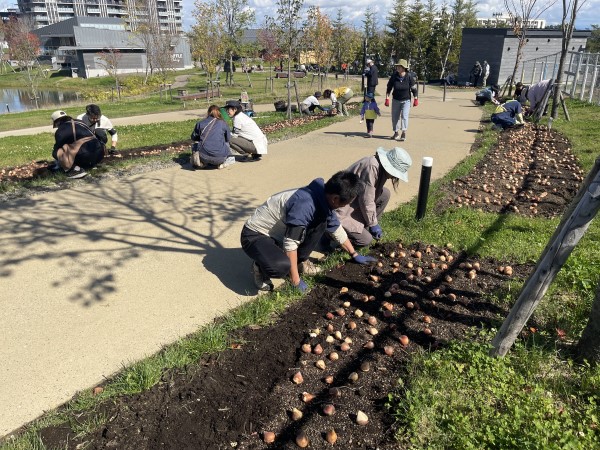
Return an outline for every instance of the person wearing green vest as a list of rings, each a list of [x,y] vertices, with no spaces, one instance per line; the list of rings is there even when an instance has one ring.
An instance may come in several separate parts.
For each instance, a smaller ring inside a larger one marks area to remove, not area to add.
[[[366,119],[367,133],[367,137],[371,138],[373,135],[374,123],[377,116],[381,116],[381,113],[372,93],[367,91],[364,96],[364,100],[362,108],[360,112],[361,122]]]

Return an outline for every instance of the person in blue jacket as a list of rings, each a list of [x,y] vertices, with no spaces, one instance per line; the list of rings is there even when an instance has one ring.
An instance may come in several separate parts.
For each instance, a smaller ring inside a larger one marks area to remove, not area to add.
[[[366,120],[367,133],[367,137],[371,138],[373,135],[374,123],[376,118],[381,116],[380,110],[374,98],[374,94],[367,91],[364,96],[364,100],[363,105],[360,112],[361,121]]]
[[[308,186],[284,191],[273,195],[266,200],[245,223],[241,233],[241,244],[244,251],[253,261],[252,268],[255,286],[261,291],[269,291],[273,289],[271,278],[283,278],[288,277],[292,285],[302,293],[308,289],[300,274],[313,275],[321,271],[308,260],[310,254],[317,246],[324,233],[328,233],[353,259],[356,263],[365,264],[376,262],[375,258],[361,255],[355,250],[337,216],[335,210],[352,202],[361,191],[362,185],[357,175],[350,172],[340,171],[334,175],[325,183],[322,178],[315,179]]]
[[[231,139],[231,133],[227,124],[221,115],[220,108],[216,105],[212,105],[208,108],[207,117],[197,122],[191,136],[192,141],[194,141],[193,152],[198,152],[200,163],[199,168],[223,168],[235,162],[235,158],[230,153],[229,143]],[[194,157],[192,157],[192,164],[194,165]]]
[[[511,100],[503,104],[499,105],[491,116],[491,121],[498,127],[504,129],[512,127],[516,125],[524,125],[521,103],[517,100]]]

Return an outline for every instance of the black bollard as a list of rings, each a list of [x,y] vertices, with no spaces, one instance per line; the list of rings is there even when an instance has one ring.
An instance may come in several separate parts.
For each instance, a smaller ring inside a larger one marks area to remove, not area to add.
[[[425,215],[427,204],[430,181],[433,161],[433,158],[429,157],[423,157],[422,166],[419,189],[418,194],[418,200],[416,214],[416,219],[418,220],[422,219]]]
[[[423,89],[422,88],[422,93],[425,93],[425,84],[427,84],[423,81],[422,85]]]
[[[445,102],[446,96],[446,85],[447,85],[446,81],[444,81],[443,96],[443,102]]]
[[[10,113],[10,111],[9,104],[6,104],[7,112]]]

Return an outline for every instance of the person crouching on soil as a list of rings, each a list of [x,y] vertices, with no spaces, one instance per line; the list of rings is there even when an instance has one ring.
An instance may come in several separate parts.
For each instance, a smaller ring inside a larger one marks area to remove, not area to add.
[[[356,246],[363,247],[369,245],[373,239],[379,240],[383,235],[383,231],[380,225],[380,219],[390,199],[390,190],[383,185],[390,179],[395,192],[398,187],[399,181],[408,182],[408,171],[412,164],[412,159],[406,150],[396,147],[388,151],[380,147],[373,156],[364,157],[350,166],[347,171],[356,174],[364,185],[364,189],[351,203],[336,210],[340,222],[352,243]]]
[[[333,90],[329,89],[326,89],[323,94],[325,98],[330,98],[332,106],[332,111],[335,107],[338,115],[349,116],[349,112],[345,104],[353,97],[354,93],[352,89],[348,87],[340,87]]]
[[[227,124],[221,115],[220,108],[216,105],[211,105],[208,109],[206,118],[197,122],[191,136],[194,143],[192,151],[199,153],[196,155],[192,154],[192,163],[194,167],[205,168],[215,168],[222,169],[235,162],[235,158],[230,155],[230,151],[229,142],[231,138],[231,133]]]
[[[498,127],[505,129],[513,127],[517,125],[520,126],[524,125],[521,103],[517,100],[511,100],[503,104],[499,105],[491,116],[491,121]]]
[[[339,171],[326,182],[320,178],[315,179],[307,186],[278,193],[267,199],[246,222],[241,233],[241,244],[244,251],[253,261],[252,268],[255,286],[261,291],[269,291],[273,289],[271,278],[289,278],[292,285],[301,292],[307,291],[307,284],[300,278],[300,274],[313,275],[319,272],[320,268],[308,260],[309,256],[326,232],[359,264],[367,264],[375,262],[374,258],[358,254],[354,248],[338,219],[335,210],[352,202],[363,188],[357,175],[350,172]]]
[[[255,121],[242,112],[242,107],[240,101],[227,101],[224,108],[233,121],[233,129],[230,142],[230,148],[240,154],[251,156],[250,161],[259,161],[263,155],[267,154],[268,141],[265,135],[258,126]]]
[[[321,92],[317,91],[312,95],[308,96],[301,104],[301,113],[305,115],[309,115],[309,116],[314,114],[315,109],[319,109],[322,111],[327,111],[320,104],[319,100],[322,96]]]
[[[392,123],[394,132],[392,139],[403,141],[406,139],[406,132],[408,128],[409,117],[411,105],[411,92],[414,99],[413,106],[418,106],[418,90],[416,80],[408,70],[408,62],[404,59],[400,59],[395,65],[396,71],[390,78],[387,85],[385,105],[389,107],[389,96],[392,95]]]
[[[104,144],[99,140],[91,129],[84,123],[67,115],[64,111],[58,111],[54,112],[51,116],[53,127],[57,129],[55,133],[55,142],[52,154],[53,158],[57,161],[58,165],[56,169],[62,168],[68,178],[73,179],[83,178],[87,175],[86,171],[94,167],[103,160],[105,148]]]
[[[366,120],[367,133],[367,137],[371,138],[373,135],[374,124],[376,117],[381,115],[379,108],[374,98],[374,94],[370,92],[366,92],[364,98],[363,106],[360,112],[361,121]]]
[[[94,104],[86,105],[86,113],[78,116],[77,119],[85,123],[104,144],[107,145],[109,134],[111,137],[111,147],[109,151],[110,156],[119,154],[116,148],[118,141],[118,134],[111,121],[104,115],[103,115],[99,106]]]

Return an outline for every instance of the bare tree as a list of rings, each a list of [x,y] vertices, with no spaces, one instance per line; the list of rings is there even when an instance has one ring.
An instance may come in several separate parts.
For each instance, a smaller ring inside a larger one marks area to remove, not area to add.
[[[194,14],[196,22],[189,35],[192,46],[192,53],[194,57],[205,69],[207,73],[207,83],[211,83],[216,72],[217,65],[224,54],[225,48],[225,27],[219,14],[215,3],[209,0],[208,1],[196,0]]]
[[[287,70],[288,77],[287,90],[288,95],[287,110],[287,118],[292,118],[291,107],[291,63],[299,45],[299,39],[300,31],[299,27],[300,13],[304,0],[277,0],[277,15],[275,18],[271,17],[267,17],[267,25],[270,31],[276,36],[280,46],[287,54],[288,65]]]
[[[226,37],[225,44],[231,70],[228,84],[233,85],[233,57],[234,53],[239,53],[242,43],[243,31],[252,24],[254,23],[255,17],[254,11],[248,8],[248,0],[216,0],[216,4],[217,10],[221,17],[221,21],[225,24]]]
[[[563,10],[561,26],[562,35],[561,52],[557,74],[556,78],[555,89],[553,93],[553,103],[551,113],[551,118],[557,119],[560,93],[564,67],[574,28],[577,14],[587,0],[562,0],[562,4]]]
[[[333,30],[329,17],[325,14],[323,14],[318,6],[314,6],[308,9],[307,19],[304,25],[304,33],[303,38],[305,41],[305,47],[311,51],[314,57],[314,62],[318,64],[319,68],[318,70],[319,74],[324,67],[326,74],[333,58],[333,48],[332,44]],[[322,90],[322,81],[319,75],[319,87]]]
[[[5,73],[5,63],[4,59],[5,49],[4,45],[5,37],[5,27],[4,23],[1,19],[0,22],[0,73]]]
[[[263,60],[269,63],[269,76],[272,76],[272,62],[280,59],[282,55],[282,52],[277,40],[271,31],[265,28],[259,31],[258,36],[258,40],[261,47],[261,55]],[[272,88],[272,82],[271,85]]]
[[[509,97],[512,92],[512,85],[515,81],[516,74],[522,58],[523,53],[523,49],[527,41],[527,33],[529,25],[532,21],[538,19],[542,14],[556,3],[556,0],[504,0],[504,4],[511,19],[514,33],[518,40],[515,63],[511,77],[511,85],[509,89]]]
[[[21,74],[23,74],[31,95],[37,107],[39,78],[44,75],[37,60],[40,50],[40,42],[36,35],[31,33],[32,25],[26,18],[22,19],[11,17],[9,21],[4,24],[4,31],[11,58],[16,61]]]
[[[120,98],[120,89],[119,68],[120,62],[123,56],[119,49],[112,47],[105,47],[102,51],[97,53],[97,63],[114,79],[118,97]]]

